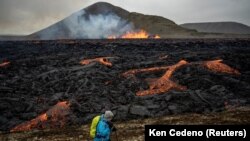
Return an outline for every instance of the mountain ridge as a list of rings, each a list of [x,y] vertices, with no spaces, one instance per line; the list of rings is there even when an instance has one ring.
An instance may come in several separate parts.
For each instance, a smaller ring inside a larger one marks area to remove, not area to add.
[[[159,34],[162,38],[174,35],[188,35],[191,33],[196,33],[196,31],[194,30],[186,29],[182,27],[181,27],[174,22],[170,20],[160,16],[146,15],[134,12],[130,12],[121,8],[105,2],[98,2],[83,9],[79,11],[74,13],[68,17],[46,28],[34,33],[30,35],[30,37],[37,38],[41,38],[41,36],[45,37],[47,39],[61,39],[61,38],[65,39],[78,38],[73,36],[69,35],[70,30],[69,27],[73,25],[66,25],[65,22],[67,19],[71,18],[74,14],[81,13],[77,21],[82,20],[81,18],[85,18],[83,19],[88,20],[93,16],[104,15],[104,16],[115,15],[127,22],[132,24],[133,29],[142,29],[150,33],[151,34]],[[79,38],[89,38],[91,37],[83,36]],[[52,33],[51,32],[51,31],[56,31]],[[47,33],[51,33],[52,34],[47,34]],[[104,19],[106,18],[105,16]],[[84,28],[84,23],[83,26]],[[51,36],[53,35],[54,37]]]
[[[161,38],[250,38],[250,27],[248,26],[244,28],[249,29],[249,33],[247,29],[242,31],[247,33],[241,35],[241,32],[212,32],[200,30],[197,30],[197,28],[192,28],[185,26],[190,24],[184,24],[178,25],[173,21],[164,17],[160,16],[152,15],[147,15],[135,12],[130,12],[120,7],[111,4],[106,2],[98,2],[94,4],[82,9],[59,21],[49,26],[31,34],[26,36],[0,36],[0,40],[46,40],[69,39],[105,39],[109,36],[114,36],[118,37],[123,34],[129,31],[144,30],[151,35],[160,35]],[[239,25],[243,25],[242,23],[236,23]],[[223,23],[222,21],[217,23]]]
[[[184,27],[184,28],[196,30],[199,32],[216,33],[220,33],[237,34],[250,34],[250,27],[247,25],[237,22],[233,22],[231,21],[227,22],[223,21],[225,22],[205,22],[193,23],[189,23],[181,24],[180,26]]]

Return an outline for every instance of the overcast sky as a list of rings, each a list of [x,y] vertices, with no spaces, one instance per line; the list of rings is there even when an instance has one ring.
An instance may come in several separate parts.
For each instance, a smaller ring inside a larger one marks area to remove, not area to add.
[[[154,15],[159,15],[172,20],[178,24],[194,22],[201,22],[224,21],[233,21],[240,22],[245,24],[250,25],[250,0],[102,0],[121,7],[129,11],[133,12],[137,12]],[[26,34],[30,34],[41,29],[46,27],[52,24],[89,5],[99,1],[100,0],[0,0],[0,34],[17,34],[21,35]]]

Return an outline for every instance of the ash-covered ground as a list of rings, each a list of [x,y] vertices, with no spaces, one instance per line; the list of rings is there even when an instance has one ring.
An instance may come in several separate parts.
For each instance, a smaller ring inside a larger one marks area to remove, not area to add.
[[[250,39],[244,39],[173,39],[169,40],[159,39],[157,40],[69,40],[47,41],[10,41],[0,42],[0,130],[4,131],[8,131],[21,124],[36,118],[46,113],[46,120],[40,120],[31,126],[37,128],[52,127],[68,125],[76,125],[89,123],[94,116],[106,110],[111,109],[115,114],[115,120],[120,121],[145,118],[150,117],[159,117],[167,115],[189,113],[208,113],[219,112],[240,106],[249,107],[250,101]],[[66,102],[68,107],[61,108],[61,113],[66,110],[62,117],[50,110],[50,109],[59,102]],[[218,69],[212,69],[204,66],[205,61],[221,60],[219,64],[209,65]],[[127,75],[123,74],[134,69],[140,70],[136,74]],[[152,90],[149,95],[139,96],[138,93],[146,91],[143,95],[149,92],[146,90]],[[157,82],[162,77],[160,85],[152,86],[152,82]],[[175,67],[181,60],[185,60],[186,64]],[[158,71],[141,71],[146,68],[153,68]],[[174,68],[172,72],[167,72],[168,68],[162,68],[170,66]],[[165,75],[169,75],[168,79],[162,78]],[[50,114],[52,121],[49,121],[49,114]],[[54,119],[58,125],[55,125]],[[160,88],[162,84],[164,88]]]
[[[236,108],[228,110],[222,112],[205,114],[195,114],[191,113],[176,115],[169,115],[160,117],[141,119],[124,121],[120,122],[115,122],[114,124],[118,131],[111,133],[111,140],[120,141],[144,141],[145,139],[144,135],[145,125],[153,125],[157,124],[170,125],[213,125],[242,125],[250,123],[250,107],[239,107],[241,108]],[[20,132],[8,133],[0,132],[0,140],[3,141],[46,141],[89,141],[92,139],[89,136],[90,124],[86,124],[84,125],[68,126],[63,128],[49,129],[39,130],[35,130],[24,132]]]

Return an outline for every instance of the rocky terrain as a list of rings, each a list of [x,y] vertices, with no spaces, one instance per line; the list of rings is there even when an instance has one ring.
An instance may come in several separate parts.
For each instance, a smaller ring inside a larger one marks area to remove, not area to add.
[[[55,128],[89,123],[94,116],[110,108],[115,114],[115,121],[125,121],[133,119],[141,119],[151,117],[160,117],[173,114],[196,113],[209,113],[220,112],[229,109],[244,106],[249,107],[250,74],[249,70],[250,48],[249,40],[241,40],[237,39],[225,40],[220,39],[200,40],[173,40],[154,39],[150,40],[69,40],[47,41],[18,41],[0,42],[0,130],[13,132],[35,129]]]
[[[186,36],[197,33],[195,32],[197,31],[184,28],[176,24],[172,21],[163,17],[151,15],[146,15],[129,11],[105,2],[99,2],[85,8],[46,28],[34,33],[28,36],[29,38],[38,39],[94,39],[100,39],[107,38],[107,36],[118,34],[122,34],[129,31],[139,30],[141,29],[146,31],[151,34],[157,34],[164,38],[170,36],[174,37],[182,35],[182,36]]]
[[[111,133],[111,139],[115,141],[144,141],[144,129],[145,131],[144,125],[153,125],[157,124],[174,125],[208,125],[206,124],[213,125],[225,125],[229,124],[231,125],[235,125],[249,124],[250,120],[250,111],[249,107],[243,107],[237,108],[230,109],[226,111],[218,113],[200,114],[195,114],[173,115],[165,116],[158,118],[152,118],[133,120],[118,122],[114,123],[118,131]],[[54,141],[90,141],[89,134],[90,123],[85,125],[69,126],[68,127],[52,129],[38,130],[14,133],[0,132],[0,141],[16,141],[20,140],[33,141],[45,141],[49,140]]]

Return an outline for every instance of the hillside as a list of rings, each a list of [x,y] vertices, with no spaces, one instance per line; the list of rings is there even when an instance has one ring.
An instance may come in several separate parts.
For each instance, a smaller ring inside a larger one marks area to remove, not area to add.
[[[25,36],[19,35],[0,35],[0,41],[6,41],[19,40],[24,40],[29,39]]]
[[[158,34],[162,37],[165,37],[181,35],[190,35],[190,33],[196,33],[196,31],[183,28],[179,26],[172,21],[162,17],[157,16],[145,15],[139,13],[129,12],[119,7],[114,6],[108,3],[103,2],[99,2],[92,5],[75,13],[59,22],[52,25],[33,34],[29,36],[37,39],[87,39],[92,38],[99,39],[106,38],[111,35],[119,35],[124,33],[128,31],[132,31],[142,29],[152,34]]]
[[[126,10],[108,3],[104,2],[98,2],[83,9],[48,27],[29,35],[25,36],[0,36],[0,40],[40,40],[73,39],[106,39],[109,37],[120,37],[128,32],[136,32],[140,30],[144,30],[151,36],[158,35],[162,38],[250,38],[250,27],[239,23],[229,22],[205,23],[192,23],[188,24],[178,25],[175,22],[160,16],[152,15],[146,15],[139,13],[134,12],[130,12]]]
[[[240,34],[250,34],[250,27],[246,25],[240,23],[234,22],[212,22],[208,23],[190,23],[182,24],[181,26],[185,28],[190,29],[197,30],[199,32],[218,33],[223,33]]]

